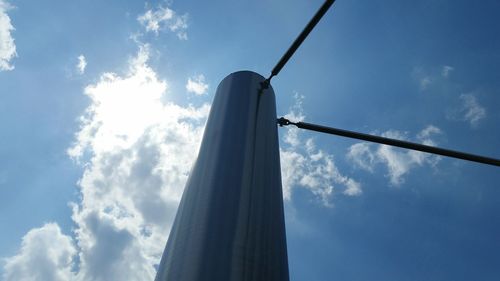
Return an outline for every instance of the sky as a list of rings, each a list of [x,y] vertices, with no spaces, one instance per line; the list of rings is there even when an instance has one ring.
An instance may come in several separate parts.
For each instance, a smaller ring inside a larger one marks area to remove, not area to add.
[[[217,84],[227,75],[238,70],[252,70],[266,76],[321,4],[320,0],[117,1],[48,1],[0,0],[0,279],[6,280],[153,280],[190,168],[196,156]],[[500,170],[495,167],[289,128],[279,128],[281,161],[290,275],[290,280],[500,280]],[[427,0],[337,1],[274,81],[278,114],[294,121],[303,121],[500,158],[500,17],[500,1]]]

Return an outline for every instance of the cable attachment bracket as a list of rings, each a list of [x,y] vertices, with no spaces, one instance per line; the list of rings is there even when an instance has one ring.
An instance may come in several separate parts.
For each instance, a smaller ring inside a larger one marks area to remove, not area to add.
[[[267,79],[262,82],[260,82],[260,87],[258,91],[259,94],[262,94],[264,91],[265,90],[269,89],[270,83],[270,79]]]
[[[287,119],[283,117],[282,117],[278,119],[277,118],[277,123],[280,127],[287,126],[294,123],[292,123],[292,122]]]

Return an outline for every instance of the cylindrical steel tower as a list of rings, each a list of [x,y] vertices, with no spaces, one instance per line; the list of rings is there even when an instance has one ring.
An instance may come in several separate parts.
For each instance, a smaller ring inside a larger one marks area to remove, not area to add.
[[[165,250],[163,254],[155,281],[223,281],[227,280],[242,281],[284,281],[289,280],[282,194],[279,152],[276,118],[275,96],[271,87],[261,91],[261,85],[266,79],[260,75],[249,71],[241,71],[229,75],[218,86],[206,127],[198,157],[187,182]]]

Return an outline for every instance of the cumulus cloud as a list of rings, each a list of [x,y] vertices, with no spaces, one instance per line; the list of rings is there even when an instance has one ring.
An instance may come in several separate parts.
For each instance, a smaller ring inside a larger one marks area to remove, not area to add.
[[[72,271],[76,249],[71,237],[63,234],[57,224],[50,223],[30,231],[23,237],[21,248],[18,254],[7,259],[4,269],[3,279],[6,281],[18,281],[41,280],[62,281],[73,280],[75,276]]]
[[[8,16],[7,12],[11,7],[6,1],[0,0],[0,71],[14,70],[14,66],[10,64],[12,59],[17,56],[16,51],[16,47],[11,33],[14,29],[9,16]]]
[[[79,74],[84,74],[86,69],[87,63],[86,59],[84,55],[79,55],[77,59],[78,59],[78,62],[76,66],[77,70]]]
[[[288,126],[282,140],[284,144],[280,149],[282,179],[284,196],[285,200],[290,200],[293,192],[293,188],[298,187],[305,188],[311,192],[326,206],[332,206],[332,197],[339,185],[343,188],[342,193],[349,196],[353,196],[360,195],[362,192],[360,183],[348,177],[341,174],[335,164],[333,155],[329,154],[322,150],[317,148],[313,139],[301,137],[298,127]],[[295,94],[296,103],[285,116],[288,120],[301,121],[305,118],[302,108],[302,101],[303,97]]]
[[[123,78],[111,72],[103,74],[99,83],[86,87],[85,93],[92,101],[82,122],[82,127],[77,136],[77,141],[69,151],[70,156],[81,159],[87,151],[91,155],[80,183],[82,202],[74,207],[73,218],[77,225],[76,236],[80,250],[80,275],[92,280],[153,280],[155,272],[154,264],[158,263],[179,201],[191,166],[195,158],[209,109],[208,105],[197,107],[182,107],[170,102],[165,103],[161,101],[167,93],[167,82],[158,78],[156,73],[147,64],[149,53],[147,47],[143,47],[136,58],[131,60],[129,74]]]
[[[66,250],[75,262],[75,271],[73,275],[66,275],[62,280],[153,280],[156,273],[155,266],[159,262],[189,171],[196,156],[210,106],[206,104],[199,107],[183,107],[168,101],[168,83],[160,78],[148,64],[149,52],[147,46],[142,46],[136,57],[130,60],[128,73],[121,75],[109,72],[102,74],[98,81],[86,87],[83,93],[90,98],[90,104],[80,121],[81,127],[68,154],[83,165],[84,173],[78,183],[82,201],[73,204],[72,218],[75,224],[73,236],[66,238],[77,246],[76,251]],[[28,276],[42,270],[67,272],[69,267],[66,261],[48,251],[39,251],[40,256],[53,263],[55,267],[47,267],[42,263],[21,267],[22,261],[17,262],[19,271]],[[40,278],[39,280],[60,280],[49,278]],[[19,255],[24,256],[24,245]],[[9,280],[24,280],[14,278]]]
[[[185,87],[188,92],[193,93],[197,95],[201,95],[206,94],[209,87],[209,86],[206,82],[205,84],[205,79],[204,75],[199,75],[192,77],[188,78],[188,80]]]
[[[176,34],[179,39],[184,40],[188,39],[186,31],[188,27],[188,14],[178,15],[175,11],[167,7],[160,6],[156,9],[149,9],[143,14],[138,17],[139,23],[144,27],[147,32],[152,32],[158,35],[159,31],[165,30],[167,29]]]
[[[410,150],[403,150],[385,145],[377,145],[364,142],[353,144],[349,147],[347,157],[353,165],[366,171],[373,172],[377,165],[383,165],[387,170],[387,174],[391,184],[397,186],[404,183],[404,176],[408,174],[415,167],[427,165],[435,166],[441,157]],[[437,144],[431,139],[434,135],[441,134],[441,130],[433,125],[429,125],[417,134],[416,138],[418,142],[433,146]],[[382,136],[395,139],[408,140],[407,135],[398,131],[390,130],[382,134]]]
[[[442,67],[441,75],[446,78],[447,78],[454,69],[453,67],[445,65],[445,66]]]

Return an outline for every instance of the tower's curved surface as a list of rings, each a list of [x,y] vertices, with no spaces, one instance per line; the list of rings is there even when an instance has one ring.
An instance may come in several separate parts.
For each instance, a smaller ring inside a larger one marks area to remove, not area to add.
[[[275,96],[271,87],[260,92],[261,85],[265,78],[255,72],[241,71],[229,75],[218,86],[206,127],[198,157],[187,182],[159,268],[155,281],[197,281],[206,280],[285,281],[289,280],[283,207],[279,152],[276,118]]]

